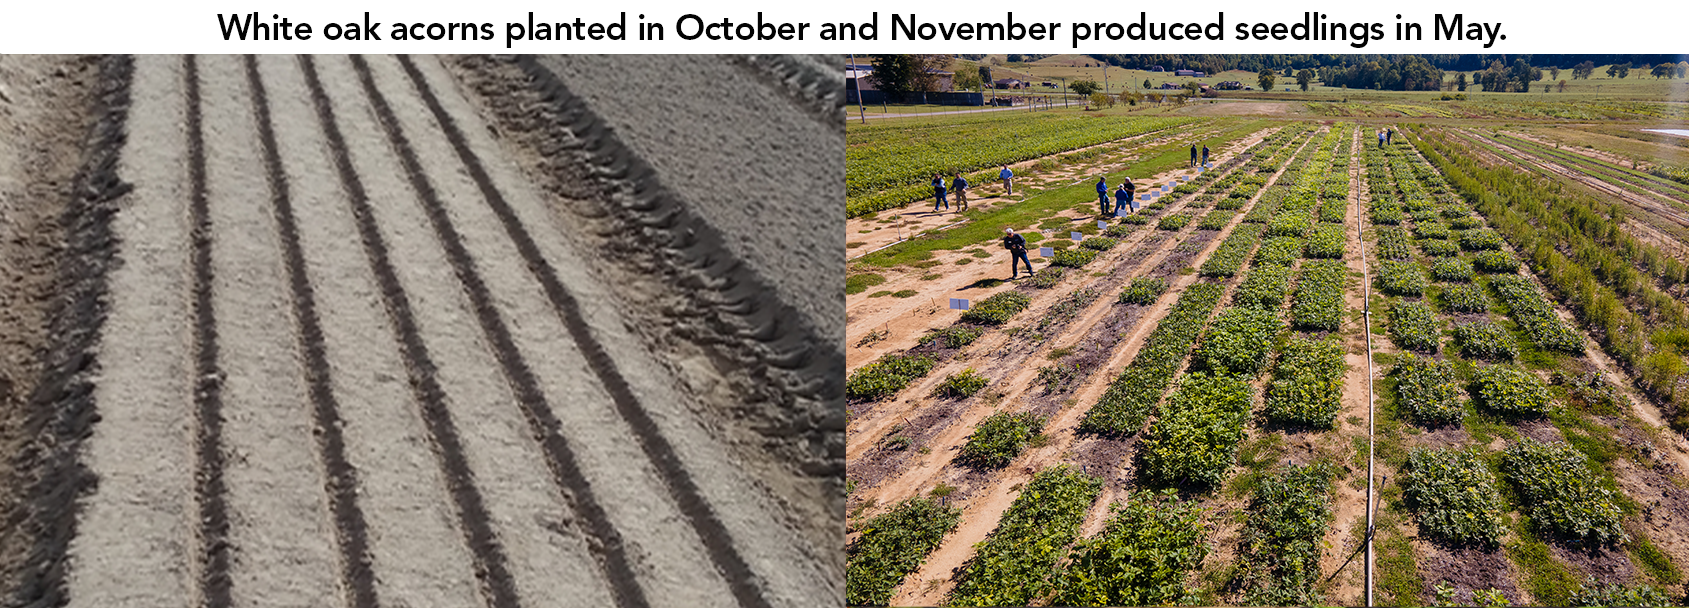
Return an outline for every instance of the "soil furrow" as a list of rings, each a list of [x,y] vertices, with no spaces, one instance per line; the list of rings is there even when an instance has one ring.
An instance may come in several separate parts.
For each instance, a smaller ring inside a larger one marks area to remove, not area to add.
[[[457,426],[446,404],[445,395],[436,377],[437,367],[419,332],[409,297],[399,282],[387,244],[376,224],[369,198],[349,156],[348,148],[338,126],[335,111],[319,79],[313,58],[304,55],[300,60],[322,129],[332,151],[339,179],[349,199],[369,261],[376,274],[384,303],[400,340],[412,390],[420,408],[455,503],[467,543],[475,558],[477,575],[489,604],[497,608],[514,607],[517,602],[504,551],[493,531],[484,500],[471,474]]]
[[[218,365],[218,340],[213,296],[212,229],[206,185],[206,168],[202,119],[203,106],[197,57],[188,55],[184,57],[183,70],[186,94],[186,116],[193,282],[191,286],[194,334],[193,405],[196,412],[197,443],[196,494],[199,517],[198,544],[200,604],[212,608],[229,606],[230,598],[227,490],[224,476],[222,383],[223,374]]]
[[[275,224],[280,240],[297,330],[298,348],[305,356],[304,369],[315,426],[312,430],[325,473],[324,488],[334,520],[342,582],[346,587],[348,604],[355,608],[373,608],[378,605],[369,558],[367,523],[357,498],[360,488],[357,472],[347,461],[340,406],[332,387],[331,369],[326,352],[315,292],[306,269],[288,178],[281,162],[266,88],[258,70],[256,56],[246,55],[242,64],[250,91],[263,158],[265,176],[270,190]]]
[[[718,515],[700,492],[690,472],[631,389],[629,383],[586,321],[574,296],[567,290],[499,189],[495,187],[479,159],[471,151],[463,135],[409,57],[398,58],[401,65],[483,197],[564,324],[600,385],[606,389],[619,416],[628,424],[646,457],[655,465],[670,496],[707,549],[709,558],[727,579],[732,593],[741,605],[751,608],[771,608],[758,582]],[[547,405],[537,402],[534,417],[544,428],[547,451],[554,460],[572,459]],[[611,569],[613,577],[622,574]],[[488,326],[504,332],[494,324]]]
[[[270,115],[300,243],[304,276],[308,277],[320,324],[323,355],[331,372],[326,376],[339,409],[338,430],[344,438],[347,465],[358,472],[356,499],[365,516],[375,596],[385,604],[470,606],[482,603],[473,569],[475,562],[460,529],[447,481],[406,377],[400,341],[379,295],[379,283],[362,244],[348,197],[335,176],[335,162],[309,94],[284,94],[308,91],[299,60],[293,56],[257,56],[258,71],[270,95]]]

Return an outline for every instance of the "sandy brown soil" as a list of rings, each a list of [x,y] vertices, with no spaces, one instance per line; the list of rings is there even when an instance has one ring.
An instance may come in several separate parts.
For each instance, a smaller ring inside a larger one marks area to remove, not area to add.
[[[437,57],[154,56],[90,59],[0,57],[0,206],[31,207],[8,217],[0,257],[21,275],[0,319],[43,353],[27,380],[41,385],[6,432],[19,443],[5,495],[3,604],[91,606],[463,606],[584,605],[813,606],[843,593],[843,560],[836,548],[843,469],[842,353],[741,258],[756,253],[724,246],[722,233],[661,185],[677,168],[653,169],[542,68],[510,58],[448,66]],[[748,77],[811,123],[828,121],[829,94],[792,85],[779,58],[745,58]],[[37,280],[63,291],[40,319],[27,318]],[[604,255],[618,247],[640,250],[644,258]],[[41,257],[59,239],[68,254]],[[64,235],[47,220],[62,211]]]

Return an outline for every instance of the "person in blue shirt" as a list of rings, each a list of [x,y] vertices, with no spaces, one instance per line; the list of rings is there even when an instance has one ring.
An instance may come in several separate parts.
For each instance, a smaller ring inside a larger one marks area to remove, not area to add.
[[[935,194],[935,203],[934,212],[939,211],[939,206],[942,204],[947,211],[949,207],[946,197],[946,185],[944,180],[941,175],[934,174],[932,183]]]
[[[1012,195],[1012,180],[1015,174],[1005,165],[1003,165],[999,174],[1000,179],[1003,181],[1005,188],[1005,196]]]
[[[1384,148],[1386,135],[1384,130],[1380,129],[1378,133],[1379,145],[1380,148]]]
[[[1116,198],[1115,211],[1117,216],[1123,211],[1128,208],[1132,194],[1125,188],[1129,180],[1119,185],[1115,192],[1115,200]]]
[[[1190,149],[1190,166],[1195,167],[1197,163],[1198,152],[1195,144],[1193,144]]]
[[[968,209],[968,205],[966,197],[966,190],[969,184],[965,178],[959,173],[955,175],[951,190],[953,191],[957,202],[959,210],[964,211]]]
[[[1011,252],[1011,280],[1018,279],[1018,263],[1024,263],[1029,275],[1032,276],[1033,272],[1027,253],[1027,246],[1024,237],[1015,233],[1012,228],[1005,228],[1006,235],[1003,239],[1003,246]]]
[[[1202,162],[1202,166],[1207,167],[1209,159],[1209,151],[1208,146],[1204,145],[1201,150]]]
[[[1106,176],[1099,176],[1099,180],[1096,184],[1096,188],[1099,198],[1099,205],[1101,214],[1106,216],[1109,212],[1109,192],[1106,183]]]

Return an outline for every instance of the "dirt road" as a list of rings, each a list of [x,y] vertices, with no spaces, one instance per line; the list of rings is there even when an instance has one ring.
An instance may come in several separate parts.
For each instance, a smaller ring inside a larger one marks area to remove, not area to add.
[[[429,57],[142,56],[104,60],[99,118],[71,206],[66,288],[43,378],[30,405],[40,433],[18,459],[21,531],[6,537],[7,605],[64,602],[71,606],[805,606],[836,602],[844,584],[833,546],[814,547],[811,496],[788,494],[792,481],[762,477],[768,463],[746,465],[739,421],[716,419],[694,383],[712,372],[683,369],[709,347],[664,346],[636,330],[638,294],[628,292],[546,185],[534,183],[517,142],[497,140],[483,104],[440,59]],[[556,152],[559,163],[592,159]]]

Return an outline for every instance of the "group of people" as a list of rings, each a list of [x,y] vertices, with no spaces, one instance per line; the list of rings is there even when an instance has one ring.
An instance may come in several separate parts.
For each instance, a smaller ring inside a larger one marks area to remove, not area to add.
[[[966,194],[970,184],[962,174],[956,172],[948,186],[943,174],[934,174],[932,184],[934,191],[935,201],[934,212],[938,212],[941,208],[949,210],[948,193],[954,192],[959,211],[964,211],[968,209]],[[1014,174],[1006,165],[1002,165],[998,176],[1003,181],[1005,197],[1012,194],[1012,185]]]
[[[1377,136],[1378,136],[1380,148],[1384,147],[1386,144],[1390,143],[1393,136],[1393,130],[1391,129],[1384,128],[1379,130]]]
[[[1201,146],[1200,155],[1200,166],[1207,167],[1209,156],[1209,149],[1205,144]],[[1194,168],[1198,165],[1198,148],[1196,144],[1193,144],[1190,149],[1190,166]]]
[[[1138,201],[1136,197],[1136,187],[1129,177],[1124,177],[1114,192],[1115,204],[1112,214],[1119,215],[1122,210],[1129,209],[1131,213],[1136,213],[1138,209]],[[1099,209],[1102,216],[1112,215],[1109,205],[1109,191],[1105,176],[1099,176],[1096,186],[1099,202]]]

